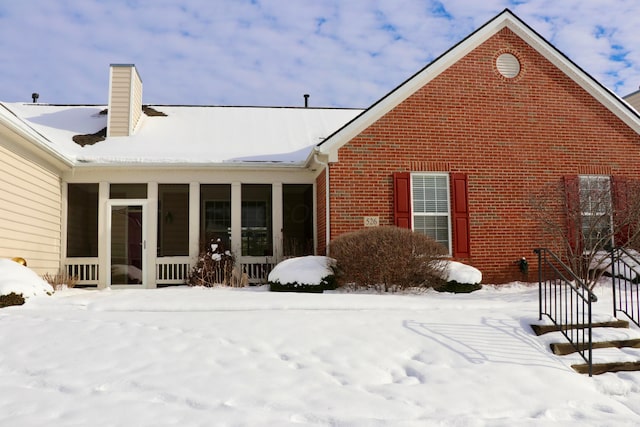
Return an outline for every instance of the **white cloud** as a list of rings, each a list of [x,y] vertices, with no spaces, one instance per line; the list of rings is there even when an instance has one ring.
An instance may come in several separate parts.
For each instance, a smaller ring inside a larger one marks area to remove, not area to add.
[[[109,63],[136,63],[143,79],[145,103],[252,105],[302,105],[304,92],[311,94],[310,105],[367,107],[439,55],[507,7],[599,81],[622,95],[635,90],[640,82],[640,50],[637,43],[637,29],[640,25],[640,3],[634,0],[553,1],[457,0],[442,2],[432,0],[328,1],[227,0],[135,1],[70,0],[62,2],[32,0],[28,2],[5,2],[0,7],[0,49],[3,53],[3,64],[0,68],[0,99],[7,101],[28,101],[33,90],[41,93],[40,102],[63,103],[103,103],[107,101]]]

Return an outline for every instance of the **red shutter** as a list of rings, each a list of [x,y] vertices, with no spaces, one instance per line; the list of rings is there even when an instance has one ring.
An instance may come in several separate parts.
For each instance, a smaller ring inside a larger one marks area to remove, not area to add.
[[[393,174],[394,190],[394,222],[397,227],[409,229],[412,229],[411,222],[411,180],[409,172],[397,172]]]
[[[570,248],[574,254],[582,252],[582,241],[581,218],[579,186],[579,177],[576,175],[563,176],[565,189],[566,214],[566,220],[567,232],[566,236]]]
[[[624,246],[628,244],[630,227],[629,221],[628,192],[628,182],[625,177],[615,176],[611,176],[612,186],[612,201],[614,210],[613,214],[614,232],[615,230],[614,243],[617,246]]]
[[[470,258],[470,225],[468,203],[468,188],[467,175],[460,173],[451,173],[451,179],[452,197],[453,205],[452,210],[453,236],[453,256],[459,258]]]

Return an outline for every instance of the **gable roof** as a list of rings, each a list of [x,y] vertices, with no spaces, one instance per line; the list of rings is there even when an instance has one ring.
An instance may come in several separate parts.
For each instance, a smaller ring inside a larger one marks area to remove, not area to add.
[[[12,103],[1,104],[14,117],[14,121],[23,129],[32,133],[46,143],[51,150],[75,165],[176,165],[195,166],[199,165],[266,166],[302,166],[316,144],[359,114],[362,110],[333,108],[177,106],[150,106],[167,115],[150,117],[143,115],[133,135],[124,137],[108,137],[103,141],[82,147],[72,141],[75,135],[93,134],[105,128],[107,124],[106,106],[86,105],[60,105]]]
[[[640,115],[617,95],[597,81],[518,17],[510,9],[506,9],[419,71],[319,144],[316,148],[316,153],[327,154],[330,162],[338,162],[338,150],[349,141],[450,67],[466,55],[506,27],[521,38],[540,54],[561,70],[576,83],[595,98],[636,132],[640,134]]]

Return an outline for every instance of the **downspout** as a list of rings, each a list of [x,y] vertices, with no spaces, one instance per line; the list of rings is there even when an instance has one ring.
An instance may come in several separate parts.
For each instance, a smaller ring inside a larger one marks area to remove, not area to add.
[[[320,161],[318,157],[319,151],[318,147],[314,147],[314,161],[318,163],[319,165],[324,166],[326,171],[325,176],[325,216],[325,252],[328,257],[329,255],[330,228],[330,222],[329,189],[329,163]]]

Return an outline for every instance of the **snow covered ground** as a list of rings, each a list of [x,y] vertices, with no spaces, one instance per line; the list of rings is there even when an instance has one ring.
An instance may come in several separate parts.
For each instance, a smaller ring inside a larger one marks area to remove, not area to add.
[[[414,295],[390,295],[343,293],[307,294],[271,293],[262,288],[170,288],[154,290],[63,290],[51,295],[30,296],[25,305],[0,309],[0,426],[483,426],[631,426],[640,425],[640,372],[605,374],[591,378],[575,373],[569,365],[580,361],[576,356],[554,356],[548,349],[549,337],[535,337],[527,325],[537,321],[537,288],[525,283],[498,287],[489,286],[470,294],[425,293]],[[610,314],[611,296],[603,287],[597,289],[600,316]],[[639,350],[615,350],[625,357]],[[640,334],[637,329],[632,329],[622,334]]]

